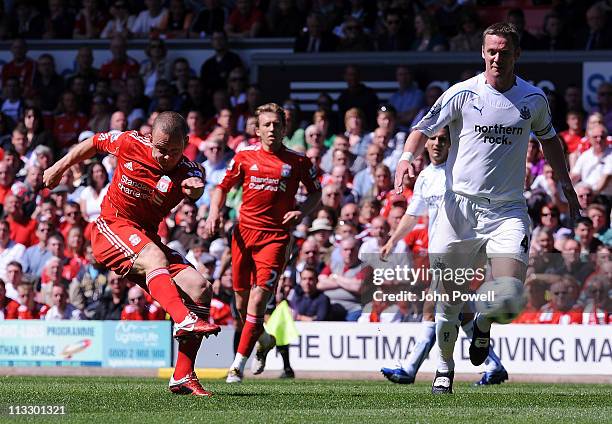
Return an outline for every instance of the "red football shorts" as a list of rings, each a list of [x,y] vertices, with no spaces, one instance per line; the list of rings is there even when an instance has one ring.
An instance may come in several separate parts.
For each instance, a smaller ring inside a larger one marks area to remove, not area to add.
[[[109,220],[100,216],[95,222],[92,229],[92,248],[95,259],[121,276],[128,276],[130,280],[145,287],[145,275],[130,274],[133,265],[143,248],[150,243],[157,245],[164,253],[169,263],[168,269],[172,278],[184,269],[191,266],[181,254],[165,246],[157,235],[145,233],[128,221],[120,219]]]
[[[249,229],[237,225],[234,230],[232,241],[232,267],[233,287],[235,291],[247,290],[256,285],[270,291],[274,292],[277,283],[286,263],[290,236],[285,232],[279,232]]]

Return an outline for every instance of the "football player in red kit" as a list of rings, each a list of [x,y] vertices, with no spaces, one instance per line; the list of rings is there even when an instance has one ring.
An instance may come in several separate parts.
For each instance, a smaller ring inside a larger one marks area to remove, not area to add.
[[[155,119],[151,136],[143,136],[136,131],[117,133],[99,133],[81,143],[44,173],[44,182],[51,189],[58,184],[64,172],[71,166],[93,156],[98,152],[105,152],[116,156],[118,163],[107,194],[102,201],[101,213],[92,230],[92,248],[96,260],[120,275],[126,276],[146,289],[175,322],[172,335],[180,341],[175,371],[170,381],[170,390],[174,393],[209,397],[211,393],[202,388],[192,368],[203,336],[219,333],[220,327],[208,322],[212,285],[178,253],[164,245],[157,234],[158,227],[163,218],[186,196],[196,200],[202,195],[204,187],[203,172],[198,165],[187,160],[182,154],[187,138],[185,119],[175,112],[163,112]]]
[[[220,225],[220,211],[225,202],[228,191],[237,184],[242,184],[243,195],[238,222],[232,235],[232,263],[233,285],[236,297],[236,305],[242,321],[243,327],[235,359],[229,370],[227,382],[242,382],[245,363],[259,338],[262,349],[258,349],[256,359],[256,373],[264,370],[266,354],[274,345],[273,337],[264,332],[263,324],[266,305],[275,292],[275,288],[284,268],[290,239],[290,227],[300,222],[303,217],[311,213],[320,201],[321,193],[315,170],[307,157],[287,148],[282,144],[285,128],[285,117],[283,109],[278,104],[270,103],[258,107],[255,113],[257,120],[257,134],[262,144],[248,147],[238,153],[230,163],[223,181],[212,191],[210,212],[206,224],[206,231],[212,236]],[[305,185],[308,195],[300,210],[296,210],[295,196],[301,181]]]

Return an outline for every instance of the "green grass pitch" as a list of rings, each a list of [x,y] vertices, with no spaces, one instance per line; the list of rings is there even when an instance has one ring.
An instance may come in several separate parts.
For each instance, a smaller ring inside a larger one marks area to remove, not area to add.
[[[520,422],[555,423],[604,423],[612,421],[612,385],[505,383],[499,386],[476,388],[467,383],[456,383],[454,396],[431,396],[427,382],[408,386],[397,386],[385,381],[249,380],[241,385],[227,385],[222,380],[203,381],[204,386],[214,391],[215,396],[209,399],[174,395],[167,391],[165,380],[151,378],[81,377],[1,377],[0,382],[1,423],[22,422],[127,423],[141,424],[202,422],[209,423],[361,423],[366,424],[399,422],[410,423],[516,423]],[[7,405],[66,405],[67,415],[61,417],[7,417]]]

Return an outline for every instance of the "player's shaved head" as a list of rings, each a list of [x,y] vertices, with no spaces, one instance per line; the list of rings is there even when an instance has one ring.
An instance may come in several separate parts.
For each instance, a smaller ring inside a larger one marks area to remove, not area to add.
[[[159,113],[153,124],[152,133],[160,131],[168,135],[173,136],[177,135],[182,139],[189,133],[185,119],[178,113],[170,111]]]

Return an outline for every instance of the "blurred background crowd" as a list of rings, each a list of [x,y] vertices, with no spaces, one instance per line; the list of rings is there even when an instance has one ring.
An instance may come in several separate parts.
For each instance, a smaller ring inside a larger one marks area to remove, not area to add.
[[[419,85],[410,66],[398,66],[395,72],[397,90],[385,103],[361,80],[359,66],[346,66],[343,76],[347,86],[336,99],[324,91],[318,94],[315,113],[302,113],[299,102],[289,99],[267,99],[239,55],[230,49],[230,40],[239,37],[295,37],[294,51],[479,51],[483,25],[496,19],[515,23],[521,32],[521,47],[527,50],[612,49],[611,1],[515,1],[500,14],[497,1],[323,0],[199,1],[167,0],[50,0],[46,2],[0,0],[0,37],[9,41],[12,59],[1,67],[0,116],[0,317],[11,319],[165,319],[165,314],[140,287],[100,266],[91,255],[90,230],[115,169],[116,159],[109,154],[73,167],[53,191],[42,187],[42,172],[75,145],[98,132],[137,130],[147,136],[158,112],[172,110],[182,113],[189,127],[189,141],[183,154],[203,165],[207,175],[206,193],[195,203],[183,202],[159,227],[160,236],[215,284],[211,318],[219,324],[232,324],[234,319],[229,236],[239,213],[242,191],[239,187],[230,192],[225,210],[223,231],[209,239],[203,231],[212,188],[222,180],[227,165],[237,150],[258,143],[253,112],[265,99],[282,104],[287,118],[286,146],[304,153],[318,169],[323,192],[320,209],[293,230],[295,242],[288,266],[280,281],[276,300],[288,299],[297,320],[420,321],[423,307],[419,302],[380,303],[365,295],[372,272],[363,255],[376,254],[398,224],[412,196],[415,180],[406,177],[402,196],[392,191],[394,170],[411,126],[421,118],[444,91],[440,84]],[[525,175],[525,197],[533,223],[527,306],[518,323],[609,324],[612,316],[612,231],[610,227],[612,194],[612,83],[598,85],[596,106],[585,111],[579,81],[555,91],[546,90],[555,127],[560,132],[584,217],[569,226],[567,201],[553,171],[544,160],[538,140],[529,142]],[[94,53],[89,46],[79,47],[73,73],[58,74],[52,52],[30,57],[26,39],[109,39],[112,57],[98,69],[93,66]],[[168,61],[168,38],[206,38],[215,52],[196,70],[185,57]],[[406,257],[416,266],[427,263],[427,217],[396,247],[394,254]],[[139,63],[127,54],[128,41],[133,38],[147,38],[146,61]],[[459,75],[447,76],[457,82],[475,75],[468,69]],[[426,154],[416,160],[419,171],[429,164]],[[422,291],[429,282],[421,281],[413,289]],[[546,15],[534,11],[547,2]]]

